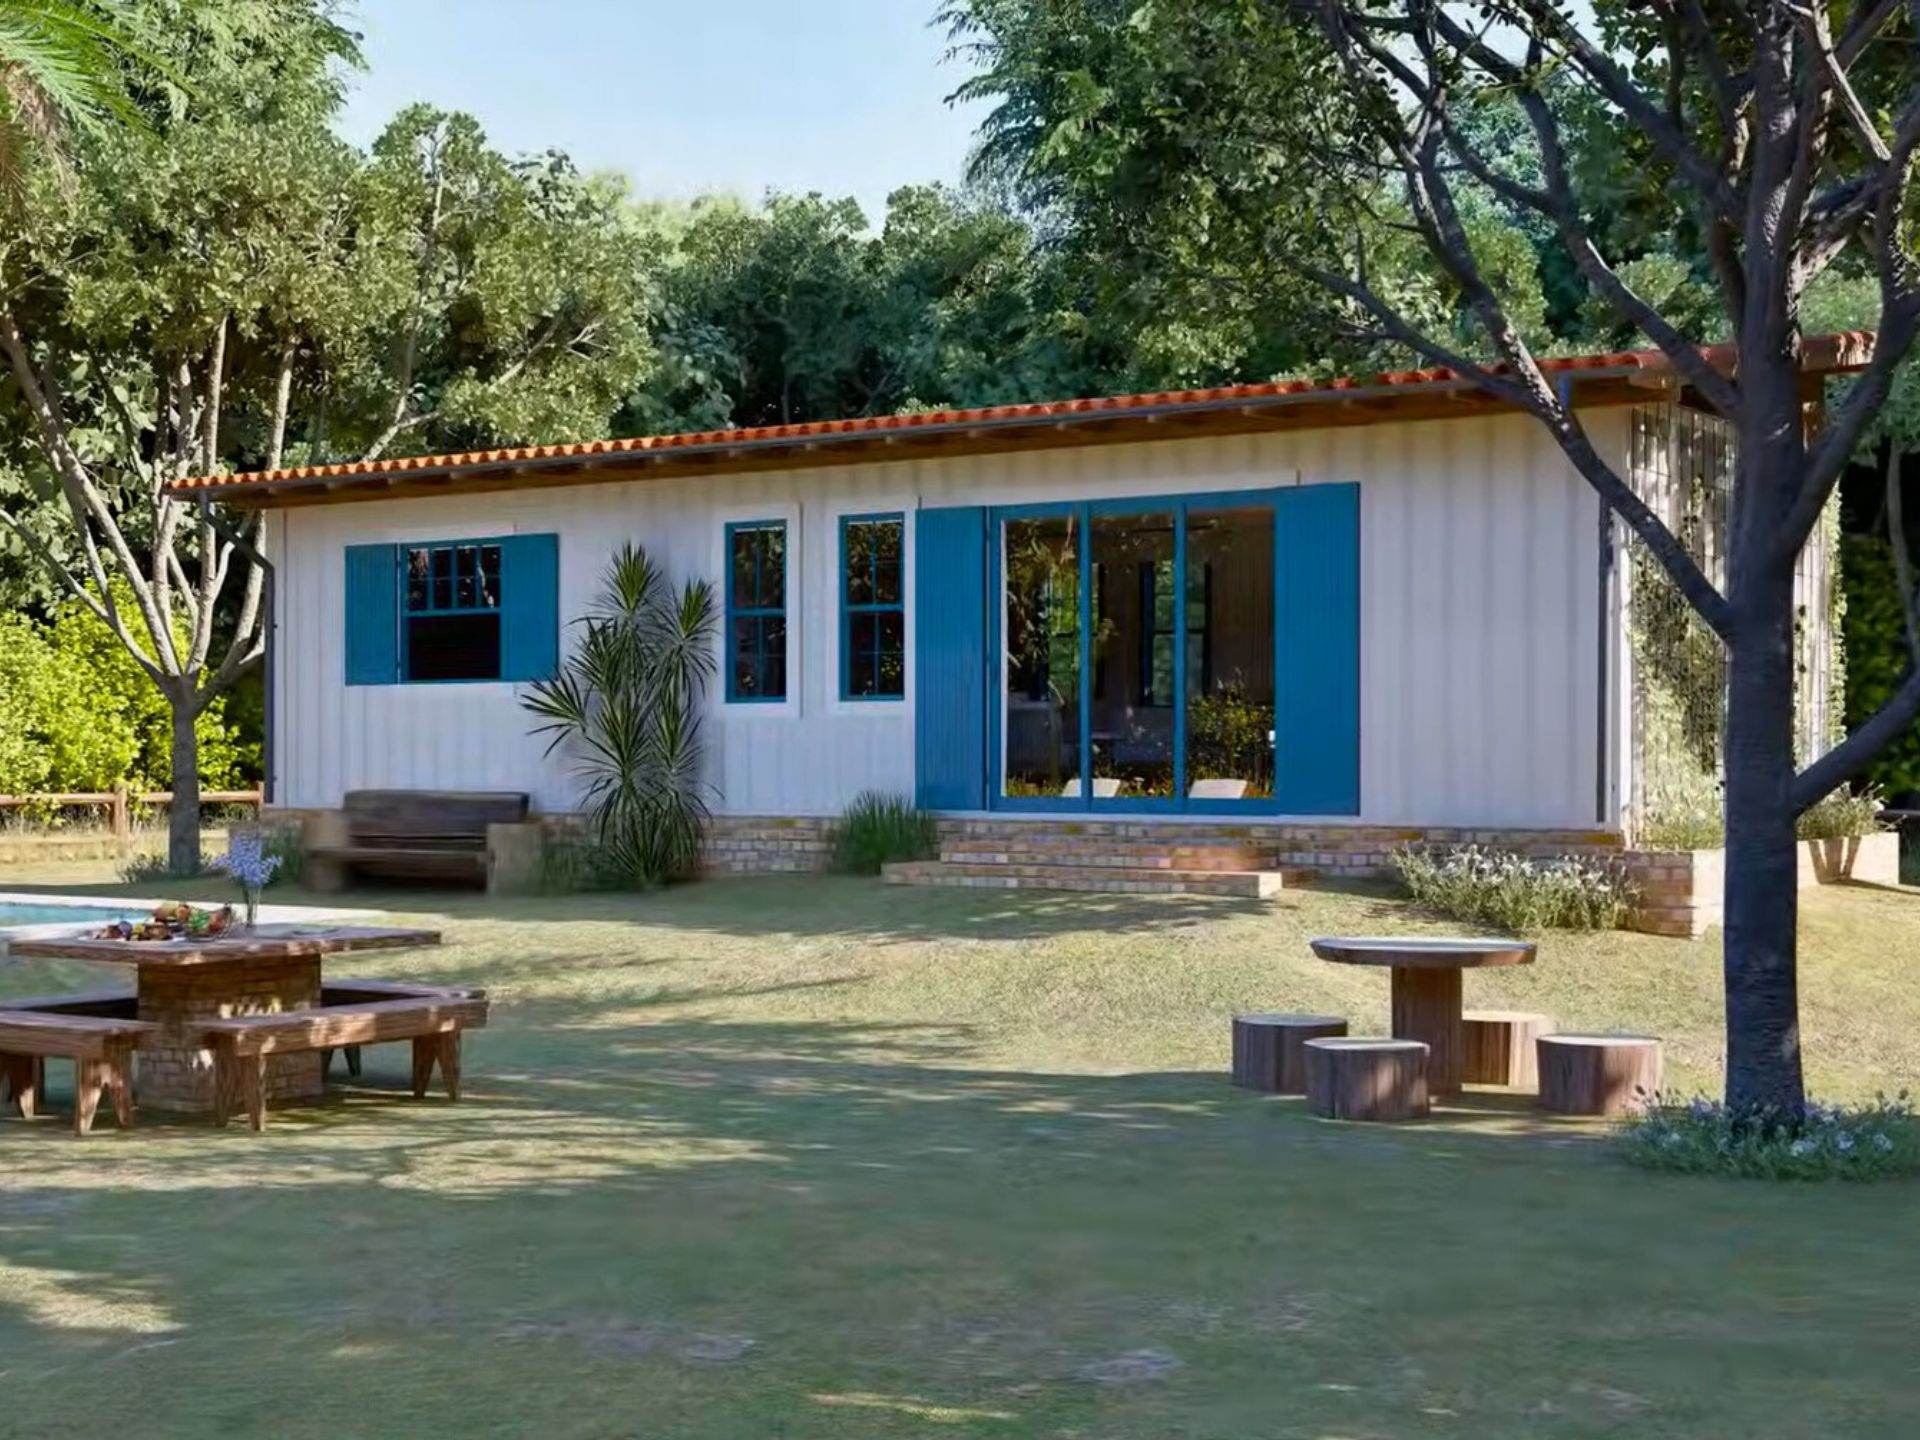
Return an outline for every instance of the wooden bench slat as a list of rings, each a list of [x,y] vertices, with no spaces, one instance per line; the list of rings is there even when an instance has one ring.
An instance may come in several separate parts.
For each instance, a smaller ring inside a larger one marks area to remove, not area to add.
[[[0,1010],[0,1053],[61,1058],[99,1059],[117,1045],[136,1044],[159,1029],[159,1025],[135,1020],[29,1011]]]
[[[484,1028],[489,1004],[486,1000],[436,996],[371,1002],[343,1009],[329,1008],[203,1021],[198,1028],[218,1047],[240,1056],[288,1053],[385,1042],[465,1028]]]
[[[418,861],[422,862],[457,861],[464,866],[484,865],[486,858],[483,845],[469,849],[404,847],[400,846],[372,846],[358,844],[350,846],[316,847],[311,853],[322,858],[352,861]]]
[[[136,1018],[137,994],[132,988],[114,987],[54,995],[0,999],[0,1010],[24,1012],[100,1016],[108,1018]]]
[[[413,1087],[416,1097],[424,1097],[435,1067],[441,1071],[450,1099],[459,1099],[462,1032],[485,1026],[488,1009],[486,998],[436,993],[339,1007],[201,1021],[202,1038],[215,1053],[215,1123],[223,1126],[234,1102],[244,1103],[254,1130],[265,1129],[265,1076],[268,1055],[339,1049],[405,1039],[413,1042]]]
[[[486,999],[487,991],[482,987],[442,986],[355,978],[322,985],[322,1006],[346,1005],[400,998]]]

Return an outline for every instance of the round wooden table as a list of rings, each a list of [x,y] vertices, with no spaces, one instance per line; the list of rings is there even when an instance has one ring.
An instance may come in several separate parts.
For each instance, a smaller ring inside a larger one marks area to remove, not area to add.
[[[1500,937],[1328,937],[1310,941],[1315,955],[1331,963],[1391,967],[1392,1036],[1421,1041],[1430,1047],[1428,1083],[1430,1094],[1449,1095],[1459,1092],[1463,1047],[1463,969],[1531,964],[1537,956],[1534,944]]]
[[[130,966],[137,971],[137,1017],[163,1027],[138,1055],[140,1104],[163,1110],[195,1112],[212,1109],[212,1054],[204,1047],[197,1023],[209,1018],[310,1009],[322,1004],[321,964],[325,957],[364,951],[421,948],[440,944],[438,931],[327,924],[269,924],[219,937],[153,942],[68,936],[18,940],[7,947],[15,957],[73,959]],[[323,1093],[324,1081],[318,1051],[269,1056],[268,1090],[273,1099],[312,1099]]]

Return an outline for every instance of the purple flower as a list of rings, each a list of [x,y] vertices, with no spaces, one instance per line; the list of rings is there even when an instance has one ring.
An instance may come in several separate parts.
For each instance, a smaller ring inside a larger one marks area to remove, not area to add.
[[[250,894],[266,887],[280,867],[282,858],[267,853],[264,839],[259,833],[243,832],[232,836],[227,853],[214,862],[215,867],[231,876]]]

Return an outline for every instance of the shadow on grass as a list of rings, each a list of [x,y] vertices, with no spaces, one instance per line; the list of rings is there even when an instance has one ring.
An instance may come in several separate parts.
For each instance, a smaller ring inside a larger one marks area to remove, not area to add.
[[[1155,1347],[1193,1357],[1202,1344],[1226,1345],[1226,1370],[1191,1377],[1274,1399],[1276,1363],[1333,1375],[1384,1333],[1371,1297],[1413,1289],[1452,1299],[1469,1283],[1489,1318],[1516,1304],[1522,1326],[1542,1288],[1605,1291],[1615,1257],[1655,1242],[1680,1250],[1673,1197],[1604,1157],[1597,1126],[1546,1121],[1518,1096],[1474,1093],[1420,1125],[1366,1126],[1317,1121],[1300,1102],[1239,1092],[1218,1072],[1055,1074],[982,1068],[967,1024],[646,1022],[577,1002],[515,1003],[469,1042],[465,1101],[411,1100],[405,1046],[368,1048],[364,1078],[322,1104],[275,1111],[267,1134],[144,1117],[140,1130],[77,1142],[50,1123],[0,1125],[0,1336],[10,1412],[29,1433],[70,1405],[83,1375],[114,1377],[86,1402],[96,1428],[152,1435],[357,1433],[360,1397],[378,1395],[393,1433],[529,1434],[557,1387],[624,1405],[633,1434],[875,1436],[906,1432],[803,1418],[820,1395],[919,1397],[989,1409],[1023,1434],[1155,1433],[1151,1394],[1088,1385],[1085,1367]],[[1600,1220],[1632,1245],[1567,1249]],[[1221,1304],[1255,1328],[1222,1341]],[[674,1423],[682,1396],[697,1396],[698,1423]],[[291,1396],[303,1428],[275,1428]],[[1301,1392],[1301,1405],[1358,1403]]]

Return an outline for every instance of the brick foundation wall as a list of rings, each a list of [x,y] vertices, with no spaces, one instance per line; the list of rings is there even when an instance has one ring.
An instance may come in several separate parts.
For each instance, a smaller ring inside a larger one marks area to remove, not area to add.
[[[1643,894],[1643,904],[1630,923],[1633,929],[1652,934],[1696,938],[1724,922],[1725,851],[1717,849],[1681,852],[1629,851],[1620,857]],[[1899,884],[1899,835],[1890,833],[1844,840],[1800,842],[1798,886],[1803,890],[1822,884],[1847,882],[1883,885]]]
[[[1170,819],[1061,820],[996,818],[943,819],[938,824],[942,840],[1015,840],[1025,837],[1085,837],[1091,847],[1110,841],[1154,840],[1170,844],[1240,843],[1268,849],[1274,865],[1351,877],[1376,876],[1389,870],[1392,851],[1410,844],[1497,846],[1535,856],[1621,853],[1618,833],[1593,830],[1497,830],[1280,824],[1203,824]],[[821,872],[831,864],[833,820],[825,818],[715,817],[708,830],[705,866],[710,873],[732,874]]]
[[[824,873],[831,865],[833,820],[813,817],[715,817],[709,826],[703,850],[703,869],[712,874]]]

